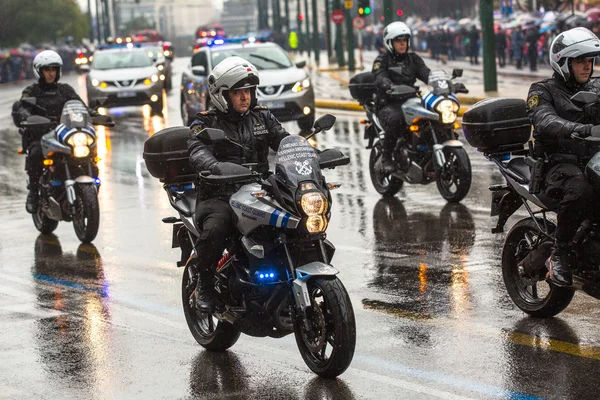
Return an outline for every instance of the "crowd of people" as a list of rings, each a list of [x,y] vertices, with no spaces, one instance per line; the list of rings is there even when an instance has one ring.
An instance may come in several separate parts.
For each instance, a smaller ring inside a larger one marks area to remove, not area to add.
[[[26,47],[7,49],[6,50],[0,49],[0,84],[11,82],[15,82],[33,79],[33,72],[32,63],[37,54],[46,49],[36,49],[32,46],[26,46]],[[75,70],[75,60],[78,55],[78,49],[70,46],[62,46],[60,48],[51,48],[58,53],[63,58],[63,72],[69,72]]]

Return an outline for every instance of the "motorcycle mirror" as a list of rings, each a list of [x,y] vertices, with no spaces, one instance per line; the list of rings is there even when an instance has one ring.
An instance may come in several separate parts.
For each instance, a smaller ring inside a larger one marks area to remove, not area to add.
[[[29,117],[28,117],[26,121],[22,122],[21,125],[23,127],[29,127],[45,125],[49,124],[53,121],[45,117],[37,115],[33,115]]]
[[[296,62],[295,65],[297,68],[304,68],[306,65],[306,61],[304,60],[303,60]]]
[[[336,121],[336,117],[330,114],[325,114],[319,118],[315,121],[314,126],[315,131],[319,131],[328,130],[332,128]]]
[[[463,73],[463,69],[453,69],[452,74],[452,79],[459,77],[462,77]]]
[[[205,128],[196,135],[198,139],[207,144],[212,144],[224,141],[227,139],[223,130],[212,128]]]
[[[96,116],[91,119],[91,123],[94,125],[99,125],[107,127],[114,127],[115,125],[114,121],[110,116],[104,115],[100,115]]]
[[[599,101],[600,99],[600,98],[596,93],[587,91],[580,91],[571,97],[571,100],[577,103],[584,104],[591,104]]]

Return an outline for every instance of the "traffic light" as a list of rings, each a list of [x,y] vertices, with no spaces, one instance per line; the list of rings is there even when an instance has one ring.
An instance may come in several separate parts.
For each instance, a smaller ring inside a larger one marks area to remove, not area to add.
[[[358,14],[361,16],[365,16],[371,14],[370,0],[358,0],[357,4],[358,6]]]
[[[400,16],[402,16],[403,15],[403,11],[400,9],[397,10],[397,15]]]

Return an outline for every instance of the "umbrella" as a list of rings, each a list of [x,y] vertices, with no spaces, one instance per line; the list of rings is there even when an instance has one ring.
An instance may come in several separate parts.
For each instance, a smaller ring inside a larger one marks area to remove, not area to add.
[[[586,11],[585,13],[585,17],[586,17],[588,21],[593,22],[598,22],[596,21],[600,20],[600,8],[595,7],[597,8],[592,8]]]
[[[547,24],[549,25],[541,26],[538,32],[539,34],[543,34],[548,31],[555,29],[555,25],[551,24]]]

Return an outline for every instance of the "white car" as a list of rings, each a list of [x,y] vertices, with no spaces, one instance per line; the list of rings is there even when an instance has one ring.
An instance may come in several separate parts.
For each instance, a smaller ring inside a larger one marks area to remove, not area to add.
[[[88,103],[90,107],[95,107],[99,98],[107,98],[106,106],[109,107],[142,105],[149,104],[155,114],[162,114],[163,104],[162,90],[165,83],[160,79],[160,72],[148,54],[147,50],[142,48],[118,48],[98,51],[95,52],[86,81],[88,96]]]

